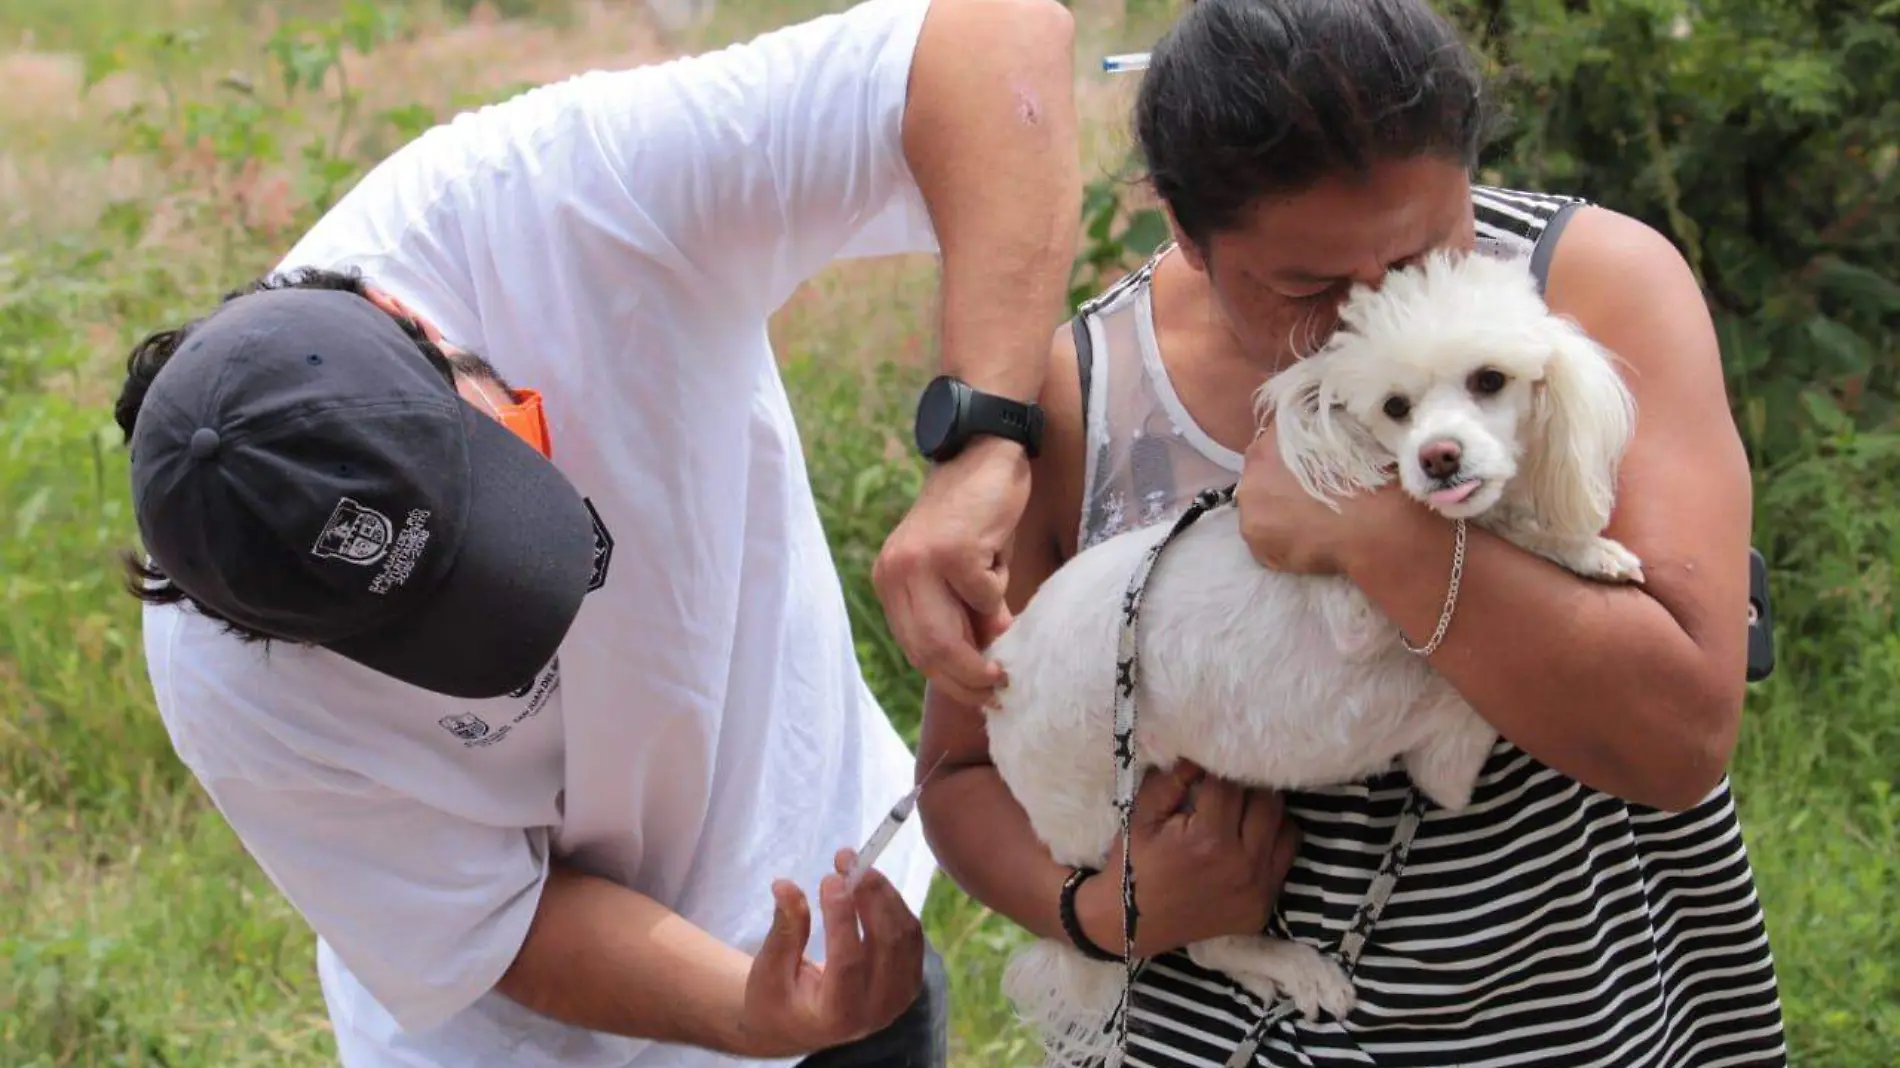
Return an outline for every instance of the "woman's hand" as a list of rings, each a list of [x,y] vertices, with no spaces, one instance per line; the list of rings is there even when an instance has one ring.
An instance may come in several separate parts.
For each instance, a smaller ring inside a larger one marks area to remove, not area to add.
[[[1242,535],[1254,557],[1264,566],[1277,571],[1311,574],[1342,574],[1347,561],[1397,524],[1406,521],[1417,510],[1395,481],[1380,489],[1337,501],[1337,511],[1306,493],[1284,462],[1272,426],[1258,435],[1246,453],[1235,499]]]
[[[1138,792],[1131,827],[1138,918],[1135,950],[1138,957],[1150,957],[1213,937],[1258,934],[1264,929],[1299,846],[1300,834],[1277,792],[1247,789],[1212,777],[1184,761],[1171,770],[1151,770]],[[1121,849],[1118,843],[1103,869],[1077,890],[1077,915],[1089,939],[1113,954],[1122,950]]]

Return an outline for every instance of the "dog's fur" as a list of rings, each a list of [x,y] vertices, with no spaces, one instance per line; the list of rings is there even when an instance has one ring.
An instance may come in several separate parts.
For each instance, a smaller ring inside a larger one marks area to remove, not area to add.
[[[1610,582],[1642,582],[1639,560],[1602,534],[1610,516],[1618,465],[1634,430],[1635,406],[1608,353],[1545,306],[1524,263],[1480,255],[1439,254],[1387,278],[1379,290],[1357,287],[1342,308],[1340,328],[1320,350],[1267,381],[1256,400],[1302,488],[1325,502],[1384,484],[1395,465],[1403,490],[1448,517],[1462,517],[1582,575]],[[1497,735],[1426,662],[1402,647],[1397,629],[1343,577],[1283,574],[1258,566],[1239,534],[1236,510],[1224,507],[1190,526],[1156,563],[1142,606],[1137,768],[1191,760],[1221,779],[1294,791],[1358,780],[1400,762],[1423,793],[1449,811],[1465,807]],[[990,651],[1010,678],[986,711],[991,757],[1056,861],[1102,868],[1118,837],[1111,738],[1121,605],[1133,570],[1170,523],[1117,534],[1079,554],[1053,574]],[[1005,990],[1024,1017],[1040,1029],[1052,1065],[1097,1062],[1109,1052],[1110,1021],[1125,973],[1119,964],[1091,962],[1064,943],[1044,939],[1018,953],[1005,975]],[[1265,999],[1284,993],[1310,1018],[1322,1009],[1342,1019],[1355,1002],[1351,982],[1335,963],[1307,945],[1250,935],[1216,939],[1187,947],[1196,963],[1225,972]],[[1462,460],[1449,481],[1476,480],[1479,488],[1453,503],[1427,471],[1420,450],[1448,439],[1462,447]],[[1414,562],[1450,576],[1448,558]]]

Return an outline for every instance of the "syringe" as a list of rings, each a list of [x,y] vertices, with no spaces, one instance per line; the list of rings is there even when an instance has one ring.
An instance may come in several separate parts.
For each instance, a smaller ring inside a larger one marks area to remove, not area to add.
[[[915,786],[900,799],[858,852],[854,864],[845,876],[846,891],[853,890],[865,872],[869,870],[912,814],[923,789],[941,765],[947,753],[940,753],[937,760]]]

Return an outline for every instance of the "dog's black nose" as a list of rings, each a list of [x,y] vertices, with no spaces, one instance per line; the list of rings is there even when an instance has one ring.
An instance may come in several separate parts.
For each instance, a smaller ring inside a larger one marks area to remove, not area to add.
[[[1449,440],[1439,440],[1425,445],[1420,449],[1419,456],[1421,467],[1428,476],[1437,479],[1445,479],[1453,476],[1458,472],[1461,460],[1461,448],[1457,442]]]

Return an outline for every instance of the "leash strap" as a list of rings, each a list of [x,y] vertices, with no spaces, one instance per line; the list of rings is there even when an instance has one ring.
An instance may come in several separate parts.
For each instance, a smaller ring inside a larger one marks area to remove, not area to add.
[[[1138,781],[1135,766],[1136,700],[1140,671],[1140,612],[1150,575],[1162,552],[1205,513],[1233,502],[1237,483],[1200,492],[1177,519],[1170,530],[1145,553],[1131,576],[1123,601],[1116,668],[1113,730],[1116,798],[1122,846],[1122,888],[1124,981],[1115,1015],[1116,1046],[1108,1068],[1119,1068],[1126,1055],[1131,1002],[1140,963],[1133,952],[1139,914],[1135,901],[1135,881],[1132,863],[1132,814]],[[1341,941],[1339,959],[1349,979],[1353,974],[1370,933],[1380,917],[1405,866],[1411,844],[1428,802],[1415,788],[1410,791],[1392,839],[1359,909]],[[1295,1011],[1292,1001],[1283,998],[1269,1007],[1227,1061],[1227,1068],[1242,1068],[1253,1060],[1268,1030]]]
[[[1171,529],[1147,551],[1132,574],[1123,600],[1115,682],[1114,741],[1116,804],[1119,813],[1122,850],[1123,961],[1126,973],[1115,1016],[1116,1050],[1110,1061],[1112,1068],[1117,1068],[1126,1054],[1131,999],[1139,963],[1133,952],[1138,915],[1132,864],[1131,827],[1137,780],[1135,765],[1136,693],[1139,680],[1139,631],[1140,611],[1150,573],[1166,547],[1206,512],[1232,502],[1238,484],[1202,491],[1177,519]]]

